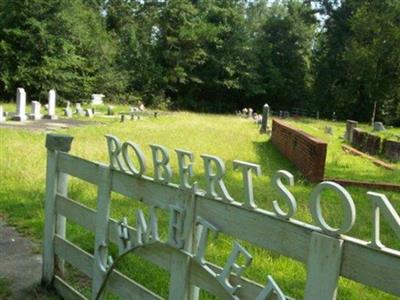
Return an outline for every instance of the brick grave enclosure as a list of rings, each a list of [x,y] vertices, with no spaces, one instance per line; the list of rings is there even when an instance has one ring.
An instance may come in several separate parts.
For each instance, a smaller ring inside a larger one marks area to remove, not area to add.
[[[327,143],[308,134],[300,130],[291,127],[284,122],[273,118],[272,127],[272,142],[286,158],[288,158],[304,175],[310,182],[319,182],[324,179],[325,163],[327,151]]]

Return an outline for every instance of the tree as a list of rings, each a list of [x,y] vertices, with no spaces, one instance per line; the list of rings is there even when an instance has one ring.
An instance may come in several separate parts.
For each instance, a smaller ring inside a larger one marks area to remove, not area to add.
[[[400,29],[400,2],[389,0],[375,1],[347,0],[335,9],[330,8],[330,17],[326,22],[325,29],[320,38],[320,44],[315,56],[316,74],[315,96],[317,104],[324,108],[327,115],[335,110],[340,118],[354,118],[361,121],[370,121],[375,101],[379,110],[377,117],[388,122],[400,122],[399,108],[400,102]]]
[[[38,0],[34,1],[10,0],[5,0],[1,2],[0,15],[0,64],[2,69],[0,73],[0,80],[2,87],[1,95],[7,97],[13,97],[17,87],[21,86],[26,88],[29,95],[39,100],[44,98],[50,88],[55,88],[61,97],[71,100],[82,98],[88,98],[90,94],[99,90],[106,93],[109,88],[112,92],[122,88],[112,66],[115,50],[106,32],[99,13],[78,0],[68,1],[64,0],[50,1]]]
[[[312,81],[310,70],[311,60],[311,49],[315,30],[316,22],[310,7],[298,1],[289,1],[284,5],[278,2],[272,6],[261,28],[261,32],[256,40],[256,51],[259,62],[258,69],[261,79],[260,83],[264,92],[260,95],[275,108],[288,109],[292,107],[307,107]]]

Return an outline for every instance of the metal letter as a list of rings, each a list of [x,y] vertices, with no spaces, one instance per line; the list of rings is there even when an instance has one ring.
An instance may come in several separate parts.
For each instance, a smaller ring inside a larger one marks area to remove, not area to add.
[[[194,156],[191,152],[179,149],[175,149],[176,154],[177,153],[179,169],[180,179],[180,187],[184,189],[191,189],[192,187],[189,182],[189,178],[194,176],[193,167]],[[186,164],[185,161],[185,157],[189,158],[190,163]]]
[[[170,166],[169,165],[169,156],[168,151],[164,146],[152,144],[153,145],[150,145],[152,151],[154,170],[154,180],[160,182],[165,183],[169,183],[171,179],[172,175],[172,171]],[[161,168],[165,171],[163,175],[162,172]],[[159,152],[161,155],[161,159],[158,154]]]
[[[135,175],[139,176],[143,175],[146,169],[145,160],[144,154],[143,153],[138,145],[129,141],[124,143],[123,143],[121,151],[122,151],[122,155],[125,163],[130,171]],[[130,147],[135,151],[140,166],[139,170],[133,165],[132,161],[129,156],[128,151],[129,146]]]
[[[343,187],[336,183],[328,181],[324,181],[317,185],[313,190],[310,197],[310,210],[314,220],[326,233],[332,234],[336,235],[346,233],[351,229],[354,224],[356,216],[356,212],[354,203],[351,196]],[[321,194],[324,189],[331,189],[339,194],[342,201],[342,205],[344,210],[344,218],[342,226],[339,228],[334,228],[328,225],[325,221],[322,215],[321,204]]]
[[[150,242],[151,241],[158,241],[160,240],[158,232],[158,222],[157,217],[154,206],[153,206],[151,207],[150,208],[150,229],[148,225],[147,225],[143,211],[140,209],[138,209],[136,216],[137,244],[140,245],[146,244]]]
[[[215,232],[219,231],[216,227],[201,217],[197,217],[197,223],[199,227],[199,239],[197,247],[195,256],[195,260],[199,262],[199,264],[204,265],[206,264],[205,257],[204,259],[206,248],[207,248],[207,244],[209,232],[211,230]]]
[[[263,290],[260,293],[255,300],[265,300],[269,299],[275,294],[277,300],[285,300],[286,298],[279,286],[277,284],[272,277],[273,276],[268,275],[267,279],[267,283]]]
[[[120,140],[116,137],[112,135],[105,135],[107,142],[109,156],[110,164],[111,168],[117,170],[124,171],[124,168],[122,164],[120,155],[121,153],[121,148],[122,146]]]
[[[228,202],[233,202],[234,200],[229,194],[222,179],[225,173],[225,167],[223,161],[219,157],[207,155],[201,155],[204,163],[205,175],[207,183],[207,189],[206,196],[219,200],[222,199]],[[215,185],[218,185],[222,193],[222,198],[217,194],[215,190]],[[216,169],[214,174],[212,169],[211,162],[214,162]]]
[[[169,236],[168,243],[172,246],[178,249],[184,248],[183,247],[185,242],[184,235],[184,217],[185,219],[184,209],[180,207],[174,205],[170,205],[170,214],[169,232]]]
[[[274,212],[279,216],[288,219],[292,217],[297,211],[297,206],[295,198],[291,192],[284,186],[282,182],[282,178],[286,178],[290,186],[294,186],[294,178],[292,174],[287,171],[283,170],[279,170],[272,179],[272,183],[274,187],[278,190],[278,192],[284,199],[289,208],[288,212],[286,213],[281,209],[279,205],[277,200],[272,201]]]
[[[233,168],[236,169],[241,168],[242,170],[243,179],[245,195],[245,201],[242,206],[251,209],[257,208],[257,205],[255,204],[253,190],[252,176],[251,175],[253,169],[257,177],[261,174],[261,169],[260,165],[241,161],[235,160],[233,162]]]
[[[234,241],[234,247],[222,272],[217,275],[217,279],[225,289],[232,295],[236,293],[241,286],[239,285],[233,286],[229,281],[229,276],[233,270],[239,278],[245,269],[251,264],[252,258],[251,254],[238,243]],[[236,260],[238,259],[241,254],[243,255],[245,260],[244,265],[240,265],[236,264]]]
[[[373,212],[372,216],[373,230],[371,245],[376,248],[383,248],[384,246],[380,240],[380,213],[381,211],[388,221],[389,224],[399,239],[400,239],[400,216],[396,212],[394,208],[385,195],[383,194],[372,192],[367,192],[368,197],[372,200],[373,204]]]

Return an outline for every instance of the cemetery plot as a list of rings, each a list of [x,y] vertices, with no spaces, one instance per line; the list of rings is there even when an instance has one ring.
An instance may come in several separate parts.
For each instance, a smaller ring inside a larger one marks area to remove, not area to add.
[[[308,272],[304,299],[335,299],[339,275],[399,296],[400,254],[397,250],[385,248],[380,240],[380,215],[387,221],[400,239],[400,218],[384,194],[369,192],[368,196],[376,212],[373,218],[374,233],[370,243],[341,235],[350,230],[354,223],[356,211],[352,198],[345,189],[331,182],[319,183],[312,191],[310,197],[310,210],[317,227],[294,220],[297,201],[281,182],[284,177],[293,182],[291,174],[285,171],[279,171],[272,182],[281,191],[289,210],[284,212],[276,201],[272,212],[259,209],[252,195],[251,172],[259,173],[259,165],[234,160],[234,166],[242,172],[245,195],[244,203],[240,203],[231,197],[223,181],[225,168],[221,158],[202,154],[207,185],[205,192],[191,182],[193,157],[192,152],[175,149],[179,162],[180,185],[172,184],[168,150],[160,145],[151,145],[154,173],[154,179],[146,176],[146,160],[139,145],[131,142],[121,143],[116,137],[107,136],[109,149],[110,167],[67,154],[73,138],[59,135],[47,135],[46,145],[48,150],[46,195],[43,281],[53,285],[61,294],[84,298],[59,276],[55,274],[55,255],[76,267],[93,279],[92,297],[99,300],[104,286],[121,297],[128,298],[140,294],[142,298],[161,299],[157,295],[113,269],[113,261],[108,258],[109,241],[117,244],[120,256],[130,251],[145,258],[170,272],[169,299],[198,299],[198,287],[204,289],[222,299],[269,299],[274,296],[281,300],[286,297],[273,278],[273,274],[265,274],[265,285],[260,285],[241,277],[242,272],[251,266],[252,254],[238,242],[232,243],[232,251],[224,266],[216,266],[208,263],[205,259],[208,235],[218,231],[263,248],[272,250],[306,264]],[[134,229],[124,219],[117,221],[109,218],[111,190],[137,200],[149,206],[151,211],[159,209],[168,211],[170,219],[168,238],[162,241],[158,235],[156,214],[150,212],[150,218],[146,220],[140,210],[136,211],[138,218]],[[97,210],[92,210],[69,198],[66,192],[66,174],[89,182],[98,186]],[[56,216],[63,216],[95,233],[94,255],[85,252],[65,239],[65,219]],[[329,189],[339,194],[343,205],[344,217],[339,228],[333,228],[325,221],[321,211],[321,193]],[[139,162],[136,166],[132,164],[131,156],[135,156]],[[238,256],[244,257],[243,263],[237,264]]]

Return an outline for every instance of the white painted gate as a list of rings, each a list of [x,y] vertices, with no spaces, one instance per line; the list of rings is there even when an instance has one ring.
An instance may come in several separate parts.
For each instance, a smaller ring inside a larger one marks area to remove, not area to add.
[[[54,287],[66,299],[86,299],[55,272],[56,266],[62,269],[64,260],[92,279],[92,299],[102,299],[104,289],[125,299],[163,299],[151,291],[114,269],[113,262],[109,260],[107,251],[109,243],[117,244],[121,256],[131,252],[170,272],[169,300],[198,299],[199,287],[222,299],[282,299],[287,298],[269,274],[265,274],[266,285],[261,285],[241,277],[242,271],[250,265],[252,258],[251,254],[237,242],[232,245],[233,251],[224,267],[213,265],[204,259],[208,235],[216,231],[265,249],[271,250],[306,264],[307,268],[307,279],[304,299],[335,299],[339,275],[400,297],[400,251],[382,247],[379,240],[379,219],[380,213],[386,218],[396,234],[400,233],[400,218],[388,201],[380,194],[370,193],[370,198],[374,201],[374,235],[370,243],[342,235],[353,225],[355,215],[354,204],[348,200],[342,200],[348,211],[341,229],[334,229],[324,222],[319,205],[321,190],[332,187],[329,183],[322,183],[313,190],[310,203],[310,208],[318,227],[294,220],[295,206],[294,198],[286,197],[294,210],[286,214],[281,211],[270,212],[257,208],[250,190],[246,190],[248,197],[247,204],[238,203],[232,199],[221,199],[212,185],[221,186],[221,182],[209,169],[209,185],[206,194],[195,187],[189,187],[184,179],[179,186],[165,181],[160,174],[157,180],[144,176],[140,170],[118,170],[112,156],[114,149],[110,143],[110,166],[89,161],[69,154],[72,137],[50,134],[45,141],[48,150],[46,183],[43,282]],[[168,211],[170,215],[169,238],[164,242],[158,237],[156,214],[147,221],[141,211],[137,212],[137,222],[134,229],[123,220],[117,221],[109,217],[111,191],[140,201],[149,206],[151,211],[157,209]],[[98,198],[96,212],[67,197],[67,176],[75,177],[98,186]],[[70,242],[65,235],[65,220],[77,223],[95,234],[94,255],[86,252]],[[183,177],[189,174],[188,165],[183,163],[180,172]],[[240,265],[235,262],[239,255],[244,257],[244,264]],[[155,164],[162,166],[162,159],[155,154]],[[245,189],[250,186],[244,170]],[[141,154],[136,145],[131,143],[139,158]],[[337,191],[345,196],[346,191],[334,186]],[[117,141],[115,137],[109,137],[108,141]],[[204,162],[212,157],[204,155]],[[280,179],[278,175],[274,180],[279,184]],[[246,163],[235,161],[236,166]],[[286,176],[282,170],[280,176]]]

